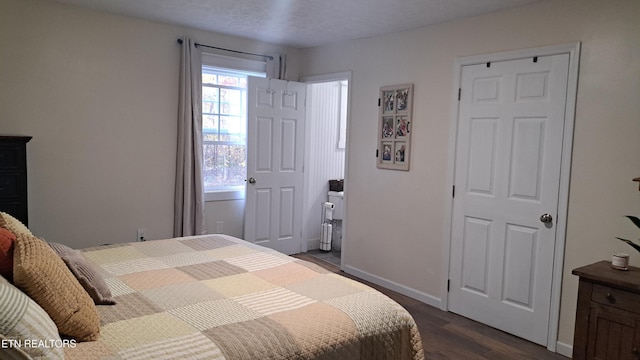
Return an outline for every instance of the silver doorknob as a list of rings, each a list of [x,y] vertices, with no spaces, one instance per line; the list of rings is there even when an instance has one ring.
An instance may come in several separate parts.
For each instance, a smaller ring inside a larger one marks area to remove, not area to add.
[[[256,179],[252,177],[248,179],[248,181],[250,184],[254,184],[256,183]]]
[[[546,213],[540,216],[540,221],[544,223],[550,223],[554,220],[553,219],[552,215]]]

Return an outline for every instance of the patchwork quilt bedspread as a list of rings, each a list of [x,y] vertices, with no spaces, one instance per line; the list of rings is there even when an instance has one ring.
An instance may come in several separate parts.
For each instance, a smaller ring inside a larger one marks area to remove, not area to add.
[[[316,265],[226,235],[204,235],[199,236],[104,246],[82,250],[83,255],[97,266],[102,273],[118,304],[98,306],[101,322],[101,334],[98,341],[80,343],[74,348],[65,348],[67,359],[368,359],[424,359],[420,335],[413,319],[405,309],[381,293],[365,285],[325,270]]]

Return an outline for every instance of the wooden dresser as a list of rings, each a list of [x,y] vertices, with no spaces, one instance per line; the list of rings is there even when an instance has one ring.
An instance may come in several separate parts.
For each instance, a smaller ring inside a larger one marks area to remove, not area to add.
[[[27,175],[26,144],[32,137],[18,136],[0,136],[0,211],[5,212],[13,216],[28,227],[27,188]]]
[[[640,359],[640,268],[630,267],[628,271],[624,271],[612,269],[609,261],[603,261],[575,269],[571,272],[579,277],[579,285],[573,350],[573,359]]]

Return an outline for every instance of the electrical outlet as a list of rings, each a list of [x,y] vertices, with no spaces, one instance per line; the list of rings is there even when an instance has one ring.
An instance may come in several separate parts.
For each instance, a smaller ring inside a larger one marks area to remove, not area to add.
[[[138,228],[137,231],[137,242],[146,241],[146,229],[144,228]]]

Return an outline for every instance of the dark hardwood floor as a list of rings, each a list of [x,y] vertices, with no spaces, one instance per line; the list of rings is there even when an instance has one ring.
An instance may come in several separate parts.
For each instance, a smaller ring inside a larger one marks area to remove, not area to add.
[[[408,297],[342,272],[338,266],[308,254],[298,254],[293,256],[305,260],[313,262],[331,271],[364,283],[377,289],[396,301],[411,313],[416,322],[421,334],[426,359],[453,359],[457,360],[476,359],[489,359],[493,360],[508,359],[558,359],[567,360],[564,356],[550,352],[546,348],[477,322],[452,313],[446,312]]]

